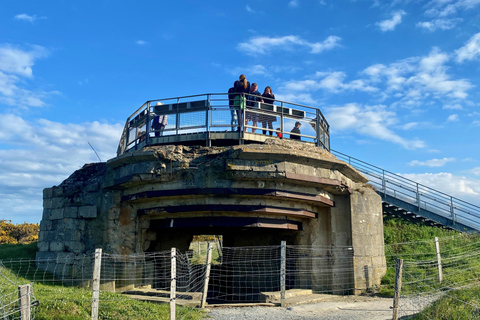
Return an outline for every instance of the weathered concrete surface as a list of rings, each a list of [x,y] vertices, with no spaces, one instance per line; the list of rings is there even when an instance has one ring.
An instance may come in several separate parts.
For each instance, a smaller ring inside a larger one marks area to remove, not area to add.
[[[349,275],[358,290],[378,283],[385,270],[385,260],[383,250],[383,230],[381,200],[377,194],[365,186],[368,180],[360,173],[325,150],[307,144],[284,140],[272,139],[263,144],[223,147],[156,146],[125,154],[103,163],[86,165],[58,186],[44,189],[44,211],[41,223],[37,258],[55,258],[61,253],[91,253],[99,246],[107,253],[128,254],[171,249],[172,245],[183,251],[187,250],[194,234],[223,234],[225,246],[277,245],[284,239],[289,244],[324,246],[353,246],[353,273]],[[344,277],[345,266],[339,265],[336,272],[335,260],[343,257],[331,257],[331,263],[335,266],[328,280],[331,285],[339,276]]]

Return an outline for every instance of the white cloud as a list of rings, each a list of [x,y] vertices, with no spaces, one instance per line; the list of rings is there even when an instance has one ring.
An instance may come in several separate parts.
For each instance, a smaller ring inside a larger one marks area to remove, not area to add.
[[[480,176],[480,167],[476,167],[472,169],[469,171],[469,172],[477,176]]]
[[[452,114],[448,116],[447,121],[448,122],[454,122],[459,121],[459,117],[458,114]]]
[[[25,79],[33,79],[33,66],[36,60],[48,56],[48,52],[44,47],[38,46],[31,46],[30,50],[24,50],[18,47],[8,44],[0,44],[0,103],[15,106],[21,105],[23,107],[40,107],[44,105],[44,98],[51,95],[59,92],[45,92],[43,91],[33,92],[22,87],[27,83]]]
[[[431,173],[425,173],[421,174],[400,174],[404,177],[452,196],[458,198],[476,205],[480,205],[480,180],[471,177],[459,176],[448,173],[439,173],[435,174]]]
[[[229,69],[229,72],[233,75],[237,76],[237,77],[241,74],[256,75],[263,75],[267,73],[267,70],[265,66],[259,64],[257,65],[253,65],[245,67],[237,67],[233,69]],[[250,81],[251,80],[247,78],[247,80],[249,80]]]
[[[137,40],[136,43],[138,45],[145,45],[149,43],[143,40]]]
[[[399,25],[402,21],[402,16],[406,14],[406,12],[402,10],[397,11],[392,13],[392,18],[390,19],[381,21],[376,23],[376,24],[380,29],[383,32],[389,31],[393,31],[397,25]]]
[[[457,103],[455,104],[447,104],[443,105],[442,109],[449,110],[463,110],[463,109],[462,105],[461,105]]]
[[[400,145],[406,149],[416,149],[425,147],[425,143],[418,139],[406,139],[401,137],[388,128],[398,122],[396,113],[387,110],[385,106],[380,105],[376,106],[362,106],[352,103],[341,107],[326,108],[325,116],[328,120],[333,131],[338,131],[343,132],[354,131],[362,135],[372,137],[378,139],[395,143]]]
[[[19,14],[14,17],[15,19],[25,21],[32,23],[36,20],[41,19],[46,19],[46,17],[42,16],[41,17],[37,17],[37,15],[30,15],[23,13],[24,14]]]
[[[344,72],[316,72],[312,79],[297,81],[289,81],[280,89],[288,91],[290,90],[299,91],[315,91],[320,89],[335,93],[338,93],[342,91],[354,91],[373,92],[379,90],[361,79],[359,79],[349,82],[344,82],[346,75]]]
[[[246,10],[251,13],[255,13],[255,12],[247,3],[246,8]]]
[[[480,4],[480,0],[431,0],[426,6],[430,8],[424,13],[429,16],[440,17],[445,17],[455,15],[461,10],[472,10]]]
[[[27,221],[32,222],[37,222],[41,219],[42,205],[42,189],[60,184],[67,177],[86,163],[98,162],[98,158],[88,144],[90,142],[104,162],[116,155],[116,150],[123,126],[119,124],[112,125],[96,122],[80,124],[65,124],[41,119],[35,122],[28,122],[17,116],[10,114],[0,114],[0,140],[4,143],[8,141],[9,149],[1,145],[0,152],[0,216],[5,217],[10,216],[14,213],[19,222]]]
[[[437,167],[441,167],[445,165],[445,164],[449,162],[453,162],[457,159],[453,158],[445,158],[441,159],[434,159],[423,161],[414,160],[410,162],[409,163],[410,166],[418,166]]]
[[[289,7],[295,8],[299,6],[299,1],[297,0],[291,0],[288,4]]]
[[[467,91],[474,87],[468,80],[462,79],[451,79],[451,76],[447,73],[448,69],[446,65],[450,58],[448,54],[440,51],[438,48],[433,48],[428,56],[407,58],[391,64],[387,66],[380,64],[373,65],[365,69],[362,74],[368,75],[367,82],[382,84],[386,84],[386,89],[382,91],[385,96],[397,95],[400,99],[398,103],[403,106],[408,107],[419,106],[424,98],[434,98],[441,99],[443,103],[448,102],[444,99],[449,98],[458,103],[459,100],[466,99],[468,95]]]
[[[473,60],[480,56],[480,33],[477,33],[469,39],[469,40],[464,46],[459,49],[455,51],[456,55],[456,58],[457,62],[461,63],[466,60]]]
[[[419,22],[415,25],[418,27],[426,30],[432,32],[438,30],[436,29],[447,30],[453,29],[456,25],[458,23],[464,20],[460,18],[455,18],[457,19],[435,19],[431,21],[421,22]]]
[[[261,55],[266,54],[275,49],[280,50],[291,50],[292,46],[297,46],[309,48],[311,53],[320,53],[326,50],[330,50],[338,46],[342,38],[335,36],[330,36],[322,42],[311,43],[297,36],[289,35],[291,36],[277,37],[266,37],[264,36],[251,38],[248,42],[243,42],[237,45],[237,49],[251,55]]]

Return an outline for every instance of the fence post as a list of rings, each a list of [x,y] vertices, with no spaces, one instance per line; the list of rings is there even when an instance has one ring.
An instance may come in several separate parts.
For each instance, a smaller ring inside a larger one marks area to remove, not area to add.
[[[102,256],[102,249],[96,249],[95,254],[95,255],[92,284],[92,296],[91,319],[94,320],[98,320],[99,299],[100,283],[101,260]]]
[[[286,241],[281,241],[281,255],[280,274],[280,278],[281,298],[281,307],[285,307],[286,306],[285,299],[285,293],[286,285],[285,287],[286,277]]]
[[[27,285],[21,285],[18,287],[19,293],[19,298],[20,320],[30,320],[31,318],[31,313],[30,309],[31,303],[30,292],[31,288],[30,284],[25,284]]]
[[[176,316],[176,248],[171,248],[171,276],[170,297],[170,320],[175,320]]]
[[[438,237],[435,237],[435,242],[437,259],[438,267],[438,272],[439,282],[441,283],[443,280],[443,273],[441,260],[440,247]]]
[[[393,304],[393,320],[397,320],[398,318],[398,308],[400,297],[401,288],[402,282],[403,260],[404,259],[397,259],[396,266],[395,284],[395,288]]]
[[[211,242],[208,242],[207,251],[206,271],[206,272],[203,291],[201,304],[201,308],[204,308],[206,304],[206,300],[208,291],[209,280],[211,267],[212,253],[212,247],[210,243]]]

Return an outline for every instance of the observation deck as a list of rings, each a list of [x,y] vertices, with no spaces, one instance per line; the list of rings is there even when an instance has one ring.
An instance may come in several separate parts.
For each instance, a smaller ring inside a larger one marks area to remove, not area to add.
[[[279,100],[275,100],[273,104],[260,103],[250,100],[248,95],[243,93],[230,94],[222,93],[203,94],[147,101],[127,119],[117,150],[117,157],[127,152],[140,149],[147,146],[173,144],[216,146],[228,146],[264,142],[267,138],[286,139],[293,139],[318,146],[330,151],[329,125],[321,111],[317,108]],[[155,128],[153,124],[156,116],[166,116],[166,126],[162,129]],[[234,95],[244,98],[246,102],[245,107],[235,104]],[[290,131],[295,127],[297,122],[301,124],[299,134]]]

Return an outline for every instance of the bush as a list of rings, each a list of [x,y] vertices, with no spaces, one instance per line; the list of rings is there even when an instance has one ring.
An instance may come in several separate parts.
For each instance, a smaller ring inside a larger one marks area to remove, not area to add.
[[[27,244],[33,242],[38,241],[39,225],[38,223],[29,223],[25,222],[21,224],[16,225],[12,224],[10,220],[0,220],[0,244],[18,244],[16,243]]]

